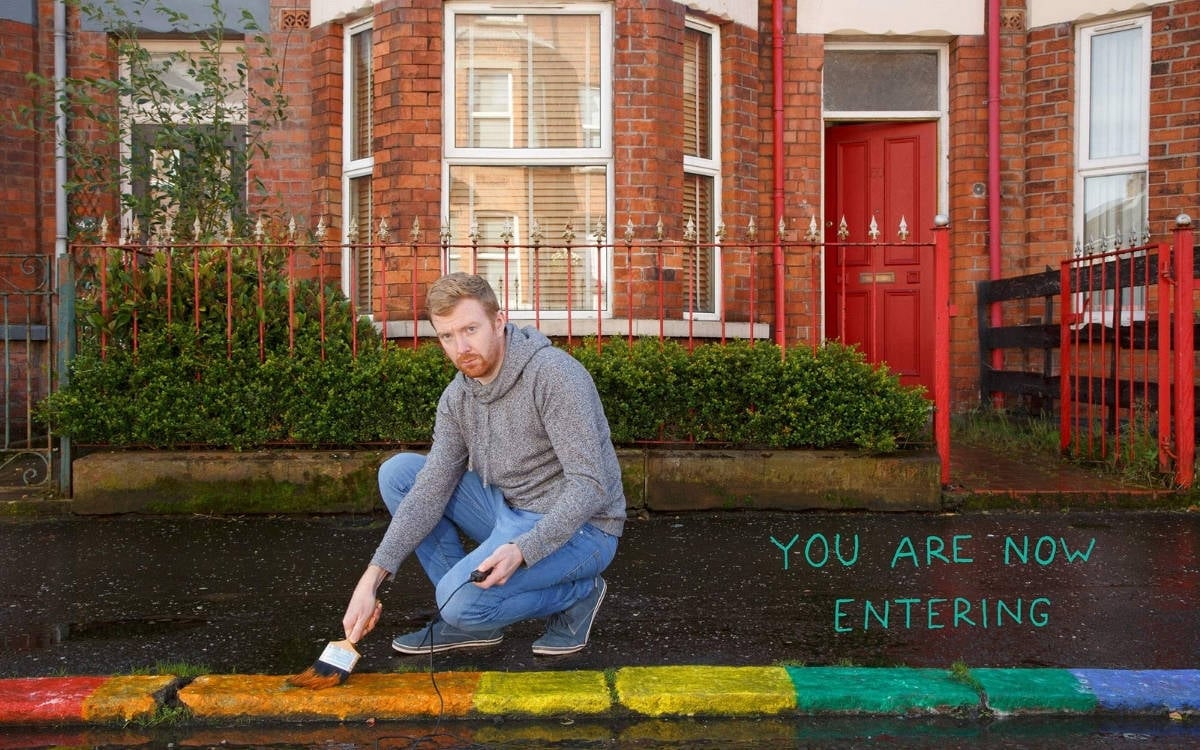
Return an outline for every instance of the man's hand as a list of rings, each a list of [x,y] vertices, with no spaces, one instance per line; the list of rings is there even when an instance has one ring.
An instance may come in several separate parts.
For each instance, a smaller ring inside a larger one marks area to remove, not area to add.
[[[505,584],[511,576],[520,566],[524,561],[523,555],[517,544],[509,542],[499,547],[479,564],[478,569],[486,574],[486,578],[475,584],[483,588]]]
[[[356,644],[376,626],[382,611],[382,602],[377,599],[376,591],[380,582],[387,576],[387,572],[371,564],[362,576],[355,588],[342,621],[347,640]]]

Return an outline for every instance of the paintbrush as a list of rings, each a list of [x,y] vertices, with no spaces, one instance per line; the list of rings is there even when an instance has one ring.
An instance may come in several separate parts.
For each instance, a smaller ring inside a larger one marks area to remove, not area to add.
[[[293,686],[318,690],[343,684],[349,677],[360,657],[354,642],[348,639],[329,642],[315,663],[303,672],[288,678],[287,683]],[[381,614],[382,602],[377,599],[375,611],[364,630],[371,630]]]
[[[287,683],[293,686],[318,690],[342,684],[346,681],[361,656],[349,639],[329,642],[317,661],[304,671],[287,679]]]
[[[340,640],[328,643],[317,661],[307,669],[300,673],[291,677],[287,681],[291,686],[318,690],[345,683],[361,655],[350,640]]]

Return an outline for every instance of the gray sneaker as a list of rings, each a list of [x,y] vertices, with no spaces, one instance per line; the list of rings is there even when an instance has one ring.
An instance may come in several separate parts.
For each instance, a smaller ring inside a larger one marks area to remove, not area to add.
[[[500,643],[504,633],[503,629],[484,631],[464,631],[450,626],[440,619],[414,632],[397,636],[392,641],[393,650],[405,654],[430,654],[459,649],[484,647]]]
[[[564,655],[574,653],[584,648],[587,644],[590,632],[600,605],[606,594],[607,586],[604,579],[597,577],[592,593],[577,601],[565,610],[550,617],[546,632],[532,644],[533,653],[540,655]]]

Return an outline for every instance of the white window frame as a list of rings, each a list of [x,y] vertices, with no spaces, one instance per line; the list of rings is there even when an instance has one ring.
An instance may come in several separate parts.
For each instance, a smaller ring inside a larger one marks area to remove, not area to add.
[[[354,71],[353,38],[364,31],[373,31],[373,18],[366,18],[344,26],[342,94],[342,164],[341,197],[343,221],[342,234],[341,280],[343,293],[350,297],[354,294],[355,261],[351,245],[358,239],[350,236],[351,215],[351,180],[362,177],[371,178],[374,170],[374,153],[354,159],[354,135],[357,131],[356,112],[353,87]],[[365,317],[373,317],[373,310],[360,311]],[[372,38],[372,51],[375,42]]]
[[[604,223],[606,235],[601,241],[606,246],[611,243],[613,214],[615,210],[613,140],[614,38],[612,5],[600,3],[582,3],[567,5],[541,5],[467,2],[463,3],[448,2],[444,6],[445,37],[443,66],[445,99],[443,107],[442,216],[450,216],[451,171],[453,167],[485,166],[511,166],[534,167],[568,166],[583,171],[604,169],[606,200]],[[598,145],[575,148],[495,148],[460,146],[455,143],[457,108],[453,97],[457,87],[456,45],[454,37],[457,15],[524,15],[534,13],[598,16],[600,37],[598,48],[600,81],[595,83],[600,93],[599,119],[601,130]],[[516,319],[565,319],[569,317],[576,319],[596,318],[595,306],[571,310],[509,310],[509,317]],[[602,317],[611,317],[613,306],[613,261],[611,249],[607,247],[601,265],[604,281],[603,286]],[[594,247],[593,227],[576,227],[578,248]],[[541,227],[550,235],[556,236],[564,227]],[[454,237],[452,243],[461,245],[467,238]]]
[[[1086,257],[1103,252],[1106,238],[1085,237],[1086,225],[1085,184],[1088,179],[1139,172],[1145,176],[1148,192],[1150,71],[1151,59],[1151,18],[1148,14],[1080,25],[1076,31],[1077,65],[1075,79],[1078,125],[1075,131],[1076,170],[1074,184],[1074,233],[1077,251]],[[1092,40],[1099,35],[1130,29],[1139,30],[1142,37],[1141,84],[1138,88],[1147,94],[1139,101],[1140,111],[1138,141],[1138,151],[1132,154],[1103,158],[1090,157],[1091,111],[1090,100],[1092,53]],[[1077,325],[1093,323],[1111,324],[1115,296],[1112,290],[1072,295],[1075,312],[1082,315]],[[1119,312],[1121,325],[1146,319],[1145,287],[1135,287],[1132,297]],[[1125,241],[1131,232],[1140,237],[1144,227],[1125,227],[1120,241]]]
[[[709,124],[708,140],[711,155],[707,158],[684,154],[683,163],[685,175],[694,175],[712,178],[712,227],[714,234],[721,225],[722,208],[721,204],[722,186],[721,155],[721,93],[720,89],[721,71],[720,31],[718,26],[689,16],[685,22],[687,27],[708,35],[710,39],[709,49],[710,93],[711,110]],[[695,312],[685,309],[683,319],[704,320],[720,320],[722,312],[722,252],[717,236],[709,237],[697,237],[697,242],[702,244],[713,243],[712,266],[710,273],[713,278],[713,312]]]

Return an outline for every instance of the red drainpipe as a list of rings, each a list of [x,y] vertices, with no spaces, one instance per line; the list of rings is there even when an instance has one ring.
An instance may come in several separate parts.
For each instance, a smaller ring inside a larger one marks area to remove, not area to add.
[[[774,226],[772,230],[774,234],[773,263],[774,270],[775,330],[776,344],[782,349],[786,343],[785,328],[786,321],[784,299],[784,258],[780,232],[784,214],[783,125],[783,41],[784,27],[783,0],[772,0],[773,60],[773,175],[774,192],[773,203]]]
[[[987,10],[986,28],[988,49],[988,97],[987,120],[988,142],[988,184],[987,191],[989,280],[1001,279],[1001,226],[1000,203],[1001,193],[1000,160],[1000,40],[1001,0],[986,0]],[[998,328],[1002,323],[1001,305],[998,301],[990,305],[990,325]],[[991,365],[995,371],[1003,369],[1003,352],[999,349],[993,349]]]

